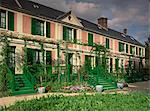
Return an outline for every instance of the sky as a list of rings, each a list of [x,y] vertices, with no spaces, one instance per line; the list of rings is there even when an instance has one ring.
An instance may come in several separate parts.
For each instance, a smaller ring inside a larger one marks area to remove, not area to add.
[[[65,12],[72,10],[75,15],[79,17],[81,17],[92,22],[97,23],[97,19],[101,17],[107,17],[108,19],[108,27],[115,30],[122,32],[124,28],[127,28],[128,30],[128,35],[132,36],[139,41],[144,44],[150,34],[150,0],[30,0],[36,2]]]

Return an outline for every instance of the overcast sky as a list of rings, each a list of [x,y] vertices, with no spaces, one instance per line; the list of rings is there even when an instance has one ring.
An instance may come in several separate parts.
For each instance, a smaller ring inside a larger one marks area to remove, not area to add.
[[[147,38],[150,33],[150,26],[149,28],[150,22],[150,4],[149,0],[31,0],[51,7],[53,8],[67,12],[71,10],[73,11],[75,15],[76,15],[92,22],[97,23],[97,19],[102,16],[108,18],[108,23],[109,27],[118,31],[122,31],[125,28],[129,29],[128,30],[128,34],[135,37],[135,38],[143,43]]]

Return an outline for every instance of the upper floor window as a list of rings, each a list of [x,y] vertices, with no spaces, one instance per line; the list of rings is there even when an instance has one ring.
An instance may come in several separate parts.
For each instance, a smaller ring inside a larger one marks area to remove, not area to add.
[[[110,39],[106,38],[106,48],[109,49],[109,40]]]
[[[93,46],[93,34],[89,33],[88,34],[88,44],[89,46]]]
[[[128,44],[126,44],[126,53],[128,53]]]
[[[135,47],[130,45],[130,54],[135,54]]]
[[[71,42],[75,42],[76,44],[76,36],[77,30],[69,27],[63,26],[63,40]]]
[[[32,27],[31,31],[33,35],[39,35],[44,36],[44,21],[43,21],[36,19],[32,18]]]
[[[124,50],[124,43],[119,42],[119,52],[123,52]]]
[[[6,11],[2,10],[0,10],[0,28],[4,28],[5,30],[6,26]]]

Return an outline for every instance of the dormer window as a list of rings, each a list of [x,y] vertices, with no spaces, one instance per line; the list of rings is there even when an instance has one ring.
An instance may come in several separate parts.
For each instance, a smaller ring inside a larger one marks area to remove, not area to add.
[[[40,7],[37,5],[33,5],[33,7],[38,9]]]

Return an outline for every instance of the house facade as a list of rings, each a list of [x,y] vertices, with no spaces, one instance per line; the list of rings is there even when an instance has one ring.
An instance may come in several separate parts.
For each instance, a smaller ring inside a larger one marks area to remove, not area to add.
[[[21,61],[24,56],[24,52],[25,40],[27,40],[26,45],[28,51],[27,53],[28,63],[31,64],[42,61],[41,45],[39,43],[43,43],[43,47],[45,56],[44,61],[45,59],[45,64],[52,64],[52,61],[57,61],[58,57],[63,63],[63,61],[75,66],[82,66],[87,58],[90,58],[92,67],[96,66],[96,55],[92,49],[94,44],[100,44],[105,47],[109,50],[109,55],[107,56],[108,72],[115,72],[117,68],[122,66],[125,68],[127,67],[129,59],[132,58],[135,68],[139,70],[141,59],[145,57],[145,49],[143,45],[134,38],[128,35],[126,28],[121,32],[116,31],[108,27],[107,18],[103,17],[98,18],[97,24],[88,21],[76,16],[72,11],[66,13],[43,5],[26,0],[2,0],[0,3],[0,36],[9,35],[8,38],[10,41],[9,45],[11,50],[10,59],[10,63],[13,70],[15,74],[22,74],[23,72],[22,67],[23,63]],[[142,63],[144,64],[144,59],[142,59]],[[66,58],[66,54],[68,54],[67,60]],[[77,71],[74,68],[73,71]]]

